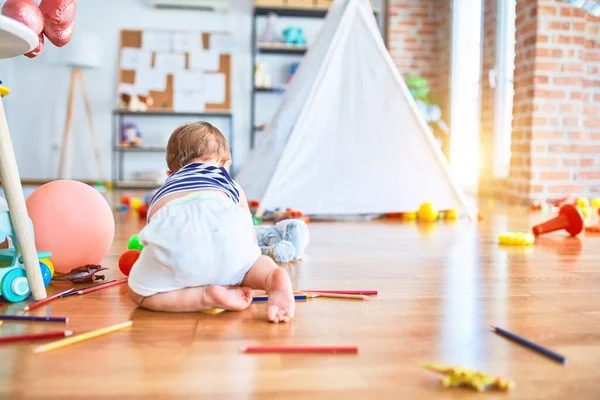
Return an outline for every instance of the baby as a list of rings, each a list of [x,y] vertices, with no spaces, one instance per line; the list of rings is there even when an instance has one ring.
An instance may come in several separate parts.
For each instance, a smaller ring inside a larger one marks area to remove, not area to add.
[[[288,322],[294,317],[295,302],[290,278],[286,271],[278,267],[271,258],[261,255],[246,197],[242,189],[230,176],[227,169],[231,164],[230,153],[225,137],[218,129],[205,121],[180,126],[172,133],[167,146],[168,179],[153,197],[148,210],[148,223],[140,233],[139,238],[144,247],[129,276],[129,295],[137,305],[154,311],[193,312],[213,309],[242,310],[247,308],[252,300],[252,289],[264,289],[268,294],[267,320],[274,322]]]

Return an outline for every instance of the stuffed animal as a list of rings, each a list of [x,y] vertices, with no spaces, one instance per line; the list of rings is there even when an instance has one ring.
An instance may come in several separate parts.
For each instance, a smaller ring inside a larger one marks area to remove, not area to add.
[[[302,29],[298,27],[290,27],[283,30],[283,34],[285,38],[285,43],[289,45],[295,45],[302,46],[306,45],[306,40],[304,36],[304,33]]]
[[[294,261],[302,258],[309,241],[309,233],[307,224],[301,219],[287,219],[277,223],[273,226],[263,225],[256,227],[258,243],[261,248],[262,254],[271,257],[275,262],[282,263]]]
[[[146,112],[153,104],[153,100],[151,96],[147,95],[138,95],[126,93],[120,93],[120,108],[123,109],[134,112]]]
[[[138,147],[141,145],[141,134],[136,124],[131,123],[127,123],[122,127],[121,134],[121,143],[122,147],[131,147],[129,146]]]

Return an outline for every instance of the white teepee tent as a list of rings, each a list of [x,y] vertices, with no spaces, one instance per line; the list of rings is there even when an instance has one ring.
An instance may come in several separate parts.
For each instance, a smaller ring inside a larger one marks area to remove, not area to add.
[[[330,9],[319,37],[305,57],[272,121],[260,136],[256,146],[236,178],[250,199],[260,200],[259,216],[265,210],[291,207],[313,216],[341,216],[416,211],[423,202],[432,201],[441,209],[459,209],[474,218],[463,193],[452,180],[449,167],[384,45],[368,0],[336,0]]]

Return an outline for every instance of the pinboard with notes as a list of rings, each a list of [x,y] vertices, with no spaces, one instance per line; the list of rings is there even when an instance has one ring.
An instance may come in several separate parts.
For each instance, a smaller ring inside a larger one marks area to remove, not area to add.
[[[119,99],[122,94],[149,96],[153,99],[149,111],[180,112],[231,112],[232,105],[231,90],[231,80],[232,62],[231,58],[232,36],[227,32],[201,32],[154,30],[122,30],[120,34],[118,83],[117,94]]]

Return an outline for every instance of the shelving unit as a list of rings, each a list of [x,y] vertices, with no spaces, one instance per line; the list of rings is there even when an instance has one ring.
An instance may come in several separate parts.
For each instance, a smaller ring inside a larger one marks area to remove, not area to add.
[[[227,138],[230,148],[232,160],[234,162],[233,138],[234,140],[233,119],[233,115],[229,112],[204,112],[200,113],[151,111],[143,112],[134,112],[127,110],[114,110],[113,115],[114,119],[112,136],[111,137],[112,161],[112,179],[113,187],[121,188],[140,189],[150,189],[158,187],[158,183],[143,181],[124,180],[124,171],[125,155],[132,153],[166,153],[166,147],[162,146],[151,146],[125,147],[120,144],[120,132],[127,116],[160,117],[167,117],[165,116],[178,117],[211,118],[222,118],[228,120],[229,137]],[[235,170],[235,163],[232,167],[232,174]]]
[[[303,46],[292,46],[281,43],[265,43],[257,42],[257,17],[266,17],[272,13],[276,14],[280,17],[307,18],[312,19],[322,19],[327,15],[328,9],[320,8],[302,8],[280,7],[255,6],[253,12],[253,21],[252,26],[251,41],[253,48],[251,60],[251,82],[255,82],[254,74],[257,55],[261,54],[278,55],[295,55],[302,56],[307,52],[308,48]],[[256,126],[256,98],[257,94],[270,95],[279,95],[285,92],[286,89],[281,87],[268,88],[260,87],[253,87],[251,95],[251,108],[250,113],[251,117],[250,148],[254,148],[257,132],[264,130]],[[384,6],[387,1],[383,0]],[[374,9],[376,15],[379,13]]]

